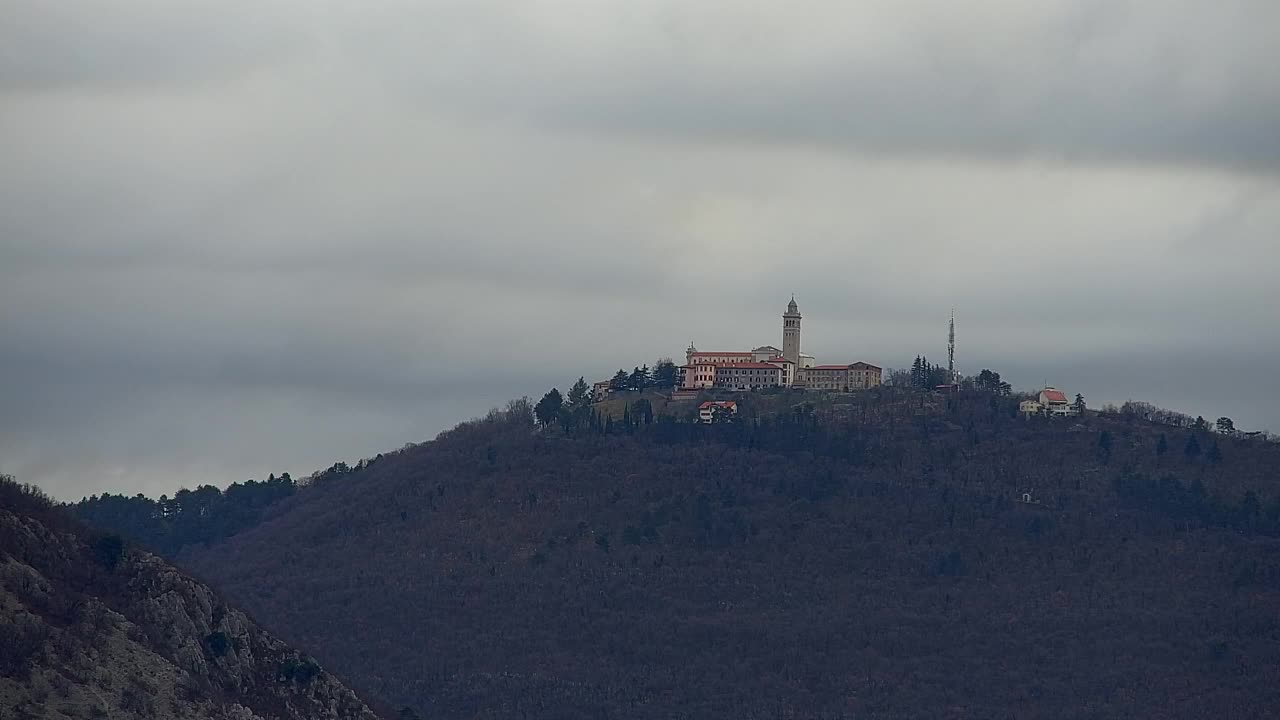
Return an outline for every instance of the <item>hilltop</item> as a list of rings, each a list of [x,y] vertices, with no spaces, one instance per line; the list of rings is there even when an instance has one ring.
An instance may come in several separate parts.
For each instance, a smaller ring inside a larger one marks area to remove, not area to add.
[[[179,572],[158,557],[125,544],[119,536],[89,531],[34,490],[0,477],[0,718],[153,718],[377,720],[373,711],[313,659],[274,638],[204,585]]]
[[[535,430],[527,402],[456,428],[433,441],[324,473],[272,505],[259,523],[221,540],[185,546],[176,556],[290,641],[309,648],[359,688],[427,716],[684,717],[1275,717],[1280,703],[1280,494],[1276,485],[1280,446],[1108,414],[1061,419],[1017,417],[1017,398],[977,392],[945,396],[885,389],[808,403],[800,393],[744,394],[738,422],[698,426],[687,407],[604,431],[599,422]]]

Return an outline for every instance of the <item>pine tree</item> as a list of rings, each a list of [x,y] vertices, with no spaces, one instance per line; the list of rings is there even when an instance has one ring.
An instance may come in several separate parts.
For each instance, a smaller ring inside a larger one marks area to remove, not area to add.
[[[534,412],[539,424],[546,427],[557,421],[560,415],[563,404],[563,399],[557,388],[552,388],[539,402],[535,407]]]
[[[1199,456],[1202,451],[1199,443],[1195,434],[1188,436],[1188,440],[1184,448],[1184,455],[1189,459],[1193,459]]]
[[[1073,406],[1074,411],[1078,414],[1082,414],[1086,410],[1086,406],[1083,394],[1077,393]]]
[[[656,387],[665,389],[673,387],[679,382],[679,369],[670,358],[660,358],[656,362],[652,372],[653,383]]]
[[[569,391],[566,398],[568,406],[573,409],[581,408],[590,405],[591,399],[591,390],[585,382],[585,377],[580,377],[574,384]]]
[[[623,369],[619,369],[610,381],[610,389],[614,391],[624,391],[628,389],[630,380],[628,373]]]
[[[1099,436],[1097,445],[1098,457],[1103,464],[1109,463],[1113,444],[1112,436],[1109,431],[1103,430]]]

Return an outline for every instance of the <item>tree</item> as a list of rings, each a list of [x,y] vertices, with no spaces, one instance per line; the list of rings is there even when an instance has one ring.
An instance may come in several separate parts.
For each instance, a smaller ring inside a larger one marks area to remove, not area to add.
[[[568,405],[574,409],[584,407],[589,405],[591,401],[591,391],[589,387],[585,382],[584,377],[580,377],[574,384],[568,392],[566,400]]]
[[[637,425],[641,424],[648,425],[652,423],[654,415],[652,405],[648,399],[639,399],[632,406],[631,413],[634,423]]]
[[[1208,429],[1208,424],[1206,420],[1203,416],[1197,416],[1191,428],[1198,431],[1204,431]]]
[[[1000,374],[987,369],[982,369],[975,379],[974,383],[976,388],[1004,395],[1011,394],[1011,386],[1001,380]]]
[[[1216,428],[1218,433],[1229,435],[1234,434],[1235,430],[1233,421],[1228,417],[1223,416],[1218,418],[1216,421]]]
[[[1073,409],[1078,414],[1082,414],[1086,409],[1085,399],[1081,393],[1077,393],[1073,405]]]
[[[668,389],[674,387],[679,381],[679,369],[670,358],[661,358],[656,361],[652,374],[653,383],[657,388]]]
[[[628,382],[630,388],[637,391],[642,391],[652,384],[647,365],[643,367],[636,367],[630,375]]]
[[[1206,457],[1210,463],[1215,465],[1221,462],[1223,458],[1223,456],[1219,447],[1217,440],[1214,440],[1206,456]]]
[[[628,389],[630,381],[630,377],[625,370],[619,369],[610,381],[610,389],[614,391],[624,391]]]
[[[544,427],[549,426],[558,420],[563,404],[563,399],[558,389],[552,388],[537,404],[534,410],[538,423]]]
[[[1189,459],[1193,459],[1199,456],[1202,451],[1199,443],[1195,434],[1194,433],[1189,436],[1186,444],[1184,447],[1184,455]]]

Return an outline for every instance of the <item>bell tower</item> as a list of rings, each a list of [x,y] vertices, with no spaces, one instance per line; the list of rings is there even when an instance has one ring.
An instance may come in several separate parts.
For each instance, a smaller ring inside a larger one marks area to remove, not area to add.
[[[800,351],[801,315],[793,295],[786,311],[782,316],[783,322],[783,357],[794,363],[796,368],[800,368]]]

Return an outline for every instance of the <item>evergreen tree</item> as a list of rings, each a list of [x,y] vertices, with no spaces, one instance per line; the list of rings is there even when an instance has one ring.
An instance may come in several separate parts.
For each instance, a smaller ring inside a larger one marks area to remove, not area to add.
[[[652,372],[652,377],[653,385],[661,389],[668,389],[673,387],[679,383],[679,369],[670,358],[660,358],[656,362]]]
[[[629,378],[628,383],[629,388],[638,391],[642,391],[651,384],[647,366],[643,368],[639,367],[635,367]]]
[[[1113,442],[1111,432],[1104,430],[1099,435],[1097,446],[1098,456],[1102,464],[1107,464],[1110,460]]]
[[[569,407],[575,409],[586,407],[591,404],[591,391],[584,378],[580,376],[568,392],[566,400]]]
[[[610,381],[610,389],[614,391],[624,391],[628,389],[630,381],[630,377],[625,370],[619,369]]]
[[[563,405],[563,399],[558,389],[552,388],[536,405],[534,411],[538,423],[544,427],[549,426],[559,419],[561,410]]]
[[[1216,421],[1216,428],[1219,433],[1229,435],[1234,434],[1235,430],[1233,421],[1228,417],[1223,416],[1218,418]]]
[[[1081,393],[1077,393],[1073,404],[1073,408],[1077,414],[1082,414],[1086,409],[1085,399]]]
[[[1194,433],[1189,436],[1186,444],[1184,447],[1184,455],[1189,459],[1195,459],[1201,454],[1202,450],[1195,434]]]

